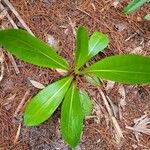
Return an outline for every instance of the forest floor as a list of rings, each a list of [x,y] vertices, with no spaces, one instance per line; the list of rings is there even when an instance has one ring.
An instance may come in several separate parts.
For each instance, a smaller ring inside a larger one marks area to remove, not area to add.
[[[74,46],[74,35],[73,30],[81,25],[87,26],[90,35],[95,31],[99,31],[107,34],[110,39],[109,45],[103,53],[99,53],[93,60],[94,61],[102,57],[118,54],[127,54],[132,53],[150,56],[150,22],[143,20],[143,17],[150,12],[150,3],[146,4],[142,7],[138,11],[127,16],[123,14],[123,8],[128,5],[129,0],[46,0],[9,0],[15,9],[20,15],[33,33],[38,37],[46,42],[52,41],[58,49],[58,53],[66,58],[70,62],[72,62]],[[29,99],[39,91],[39,89],[32,85],[30,81],[31,79],[40,83],[47,85],[59,79],[61,74],[53,70],[40,68],[36,66],[21,61],[14,57],[16,64],[11,64],[14,62],[9,54],[3,50],[0,49],[4,54],[4,60],[2,64],[4,65],[4,75],[0,83],[0,150],[69,150],[68,146],[63,141],[60,134],[60,118],[60,107],[49,120],[37,127],[25,127],[22,122],[22,116],[25,105]],[[93,112],[84,122],[84,130],[80,145],[75,149],[80,150],[137,150],[150,150],[150,131],[149,134],[145,130],[146,128],[144,123],[150,122],[150,86],[144,85],[141,86],[120,84],[107,81],[104,81],[104,86],[102,90],[104,91],[106,98],[108,95],[110,107],[113,112],[118,128],[116,129],[108,112],[99,91],[88,83],[85,85],[93,103]],[[1,2],[11,17],[19,28],[23,28],[23,26],[12,12],[2,0]],[[10,28],[11,25],[7,15],[2,18],[0,14],[0,28]],[[119,127],[120,132],[117,132]]]

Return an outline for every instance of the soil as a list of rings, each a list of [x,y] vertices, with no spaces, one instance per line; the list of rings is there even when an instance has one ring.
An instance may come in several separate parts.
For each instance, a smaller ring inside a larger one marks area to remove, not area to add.
[[[142,19],[146,14],[150,12],[150,3],[147,3],[136,12],[127,16],[123,14],[122,9],[128,4],[129,0],[117,1],[119,2],[117,6],[115,6],[117,0],[35,0],[9,0],[35,35],[46,42],[47,42],[49,34],[57,41],[59,48],[58,53],[64,57],[72,64],[73,60],[74,40],[73,27],[77,27],[83,25],[87,27],[90,35],[95,31],[100,31],[107,34],[110,38],[110,43],[108,48],[102,53],[98,54],[93,60],[94,61],[102,57],[105,57],[109,55],[133,53],[150,56],[150,22],[146,21]],[[60,107],[51,118],[40,126],[29,128],[25,127],[22,122],[22,114],[25,106],[23,106],[17,115],[14,115],[17,108],[25,94],[28,93],[25,98],[27,102],[32,96],[36,94],[39,90],[32,85],[29,81],[30,78],[43,84],[47,85],[59,79],[61,74],[53,70],[40,68],[30,64],[26,63],[15,58],[20,73],[17,75],[6,52],[4,52],[5,58],[5,64],[4,77],[0,84],[0,150],[69,150],[68,146],[62,140],[59,129],[60,115]],[[93,112],[91,116],[86,119],[82,139],[80,145],[75,149],[82,150],[115,150],[119,149],[124,150],[150,150],[150,136],[142,133],[136,138],[135,133],[127,128],[126,126],[134,127],[134,119],[139,118],[145,114],[150,118],[150,86],[138,86],[124,85],[116,83],[111,87],[107,87],[112,84],[104,80],[104,84],[108,90],[105,92],[111,100],[116,111],[116,118],[123,132],[124,138],[118,143],[116,139],[112,123],[108,115],[104,104],[98,90],[86,82],[85,86],[93,102]],[[122,91],[120,95],[122,87],[125,92],[124,104],[120,108],[122,97]],[[14,19],[18,27],[23,28],[17,20],[13,14],[9,11],[10,16]],[[0,25],[10,26],[5,17],[3,20],[0,20]],[[15,138],[18,130],[20,131],[18,140],[16,142]],[[21,123],[21,129],[18,128]],[[104,86],[103,90],[106,90]]]

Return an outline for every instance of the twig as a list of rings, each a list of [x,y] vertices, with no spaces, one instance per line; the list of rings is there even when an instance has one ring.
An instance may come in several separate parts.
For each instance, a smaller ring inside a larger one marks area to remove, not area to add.
[[[92,16],[90,14],[83,10],[77,7],[76,9],[87,15],[92,18]]]
[[[17,116],[23,106],[25,102],[25,101],[29,95],[30,91],[29,89],[28,92],[27,90],[23,97],[15,112],[14,115],[14,117],[18,117]]]
[[[15,61],[13,56],[8,52],[8,56],[13,66],[16,73],[17,74],[21,73],[20,72],[18,67]]]
[[[16,97],[16,93],[14,94],[10,97],[6,99],[5,100],[3,104],[3,106],[6,106],[10,104],[15,98]]]
[[[14,21],[13,20],[10,16],[7,11],[1,3],[0,4],[0,10],[3,10],[5,15],[8,19],[13,27],[17,29],[18,28]]]
[[[75,24],[74,24],[69,16],[68,17],[70,27],[71,26],[74,36],[76,36]]]
[[[0,47],[0,60],[1,68],[0,81],[3,79],[4,73],[4,62],[3,64],[4,60],[4,55],[2,49]]]
[[[125,40],[126,43],[128,41],[137,35],[136,31],[135,33],[130,36],[126,39]]]
[[[7,11],[5,9],[2,9],[0,8],[0,20],[2,20],[7,15]],[[1,7],[1,6],[0,6]]]
[[[30,29],[24,21],[19,14],[15,9],[11,3],[7,0],[3,0],[3,1],[15,15],[18,19],[22,25],[30,34],[34,35]]]
[[[14,139],[13,143],[16,144],[19,138],[20,133],[21,129],[21,123],[19,123],[19,124],[16,135]]]
[[[112,111],[110,107],[106,97],[103,92],[99,87],[98,89],[102,97],[104,103],[109,114],[111,119],[114,126],[114,128],[117,134],[117,143],[120,143],[122,138],[123,138],[123,134],[121,129],[115,117],[114,116]]]

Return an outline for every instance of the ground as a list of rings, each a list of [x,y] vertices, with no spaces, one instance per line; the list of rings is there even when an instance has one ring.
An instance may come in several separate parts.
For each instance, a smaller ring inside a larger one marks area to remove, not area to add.
[[[144,16],[150,11],[150,3],[143,6],[136,12],[127,16],[123,14],[122,10],[130,0],[62,0],[64,1],[58,0],[10,0],[12,4],[34,34],[38,37],[46,42],[48,41],[48,35],[51,35],[55,40],[59,48],[58,53],[64,57],[72,64],[73,59],[74,39],[73,28],[83,25],[87,27],[90,35],[95,31],[100,31],[107,34],[111,40],[109,46],[103,53],[99,53],[92,61],[111,55],[133,53],[150,56],[150,22],[142,20]],[[21,73],[17,74],[16,73],[7,52],[4,51],[4,75],[0,85],[0,150],[65,150],[69,149],[62,139],[59,131],[60,113],[60,107],[50,119],[40,126],[29,128],[24,126],[22,122],[22,115],[25,105],[18,109],[20,102],[24,99],[26,105],[28,99],[35,95],[39,90],[30,83],[30,79],[34,80],[46,85],[60,78],[60,74],[53,70],[45,69],[34,66],[14,58]],[[81,142],[77,149],[82,150],[104,150],[115,149],[128,150],[132,149],[139,150],[150,150],[150,136],[142,133],[137,137],[135,133],[128,127],[135,127],[136,121],[133,120],[140,117],[140,121],[150,118],[150,86],[144,85],[140,86],[134,85],[126,85],[104,81],[103,82],[104,87],[100,86],[100,87],[109,98],[110,102],[112,108],[117,122],[120,127],[123,134],[122,138],[116,139],[117,135],[115,132],[114,127],[102,98],[98,89],[87,83],[85,83],[86,90],[88,91],[93,103],[93,110],[92,115],[86,118],[85,123],[84,130]],[[0,28],[10,26],[6,17],[0,20]],[[19,21],[15,17],[12,12],[8,9],[9,13],[19,28],[23,28]]]

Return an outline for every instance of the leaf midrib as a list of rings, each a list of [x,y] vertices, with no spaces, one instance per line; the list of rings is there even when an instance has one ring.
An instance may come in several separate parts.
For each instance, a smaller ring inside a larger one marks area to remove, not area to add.
[[[144,72],[141,72],[137,71],[139,72],[131,71],[127,71],[119,70],[121,71],[117,70],[88,70],[85,72],[106,72],[119,73],[124,73],[137,74],[141,74],[150,75],[150,73],[146,72],[148,73]]]
[[[74,95],[75,90],[74,92],[75,88],[73,84],[73,86],[71,95],[70,104],[71,104],[69,110],[69,116],[68,125],[69,125],[72,119],[71,117],[72,113],[71,115],[72,107],[73,100],[74,98],[73,99]],[[67,133],[69,133],[69,128],[67,128]]]

